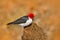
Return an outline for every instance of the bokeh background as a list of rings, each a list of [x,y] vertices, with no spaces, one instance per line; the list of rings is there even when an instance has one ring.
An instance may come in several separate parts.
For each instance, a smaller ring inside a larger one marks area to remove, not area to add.
[[[60,0],[0,0],[0,40],[25,40],[26,39],[27,40],[26,38],[28,38],[28,40],[37,40],[37,39],[40,40],[39,38],[36,39],[34,37],[38,37],[38,35],[35,34],[39,34],[40,37],[40,33],[43,33],[44,32],[46,35],[47,37],[46,40],[60,40],[60,5],[59,4],[60,4]],[[24,29],[25,28],[19,27],[18,25],[7,25],[7,23],[11,22],[21,17],[21,16],[23,16],[29,13],[29,12],[34,12],[36,15],[35,15],[35,19],[34,22],[30,28]],[[34,28],[38,28],[37,31],[36,30],[34,30]],[[41,28],[41,30],[43,30],[43,32],[41,32],[39,28]],[[28,35],[28,37],[26,37],[26,33]],[[38,25],[36,27],[34,26],[33,25]],[[42,38],[41,40],[44,40],[43,37]],[[23,39],[22,39],[22,36],[23,36]],[[33,32],[32,30],[34,30]],[[34,32],[36,33],[34,34]],[[31,34],[29,34],[30,32]],[[31,35],[33,35],[33,37]],[[31,39],[32,37],[33,39]],[[28,30],[30,30],[28,31]],[[42,35],[43,36],[43,34]],[[29,38],[29,37],[31,37]],[[39,31],[40,31],[40,32]],[[35,36],[34,36],[35,35]],[[44,36],[45,37],[45,36]],[[25,38],[25,39],[24,39]]]

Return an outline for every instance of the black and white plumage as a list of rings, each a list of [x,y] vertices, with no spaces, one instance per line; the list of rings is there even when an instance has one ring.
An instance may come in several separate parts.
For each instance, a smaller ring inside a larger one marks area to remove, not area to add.
[[[13,24],[17,24],[23,27],[30,26],[28,25],[32,24],[34,16],[31,12],[29,15],[25,16],[22,17],[13,22],[9,23],[8,24],[8,25]]]

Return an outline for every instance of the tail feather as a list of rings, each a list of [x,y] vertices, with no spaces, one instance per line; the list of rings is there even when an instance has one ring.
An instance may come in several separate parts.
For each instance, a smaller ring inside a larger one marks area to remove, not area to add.
[[[10,23],[6,24],[8,25],[15,24],[12,22]]]

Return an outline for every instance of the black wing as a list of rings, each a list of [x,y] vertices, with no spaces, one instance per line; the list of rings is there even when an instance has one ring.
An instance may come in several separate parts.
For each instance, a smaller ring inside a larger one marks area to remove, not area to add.
[[[13,22],[9,23],[8,24],[8,25],[13,24],[17,24],[24,23],[28,20],[28,16],[24,16],[20,18]]]

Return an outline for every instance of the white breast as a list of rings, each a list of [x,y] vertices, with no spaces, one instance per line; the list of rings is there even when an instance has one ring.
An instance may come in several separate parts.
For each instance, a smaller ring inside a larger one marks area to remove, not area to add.
[[[18,24],[23,27],[30,25],[32,23],[32,19],[30,18],[25,22],[27,23]]]

